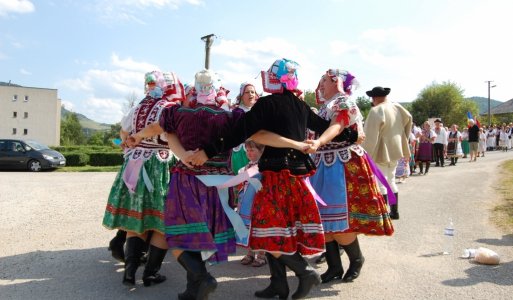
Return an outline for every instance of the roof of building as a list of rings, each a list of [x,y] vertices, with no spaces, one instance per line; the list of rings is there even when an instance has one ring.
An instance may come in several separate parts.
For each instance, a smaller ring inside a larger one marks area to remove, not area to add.
[[[22,87],[22,86],[15,84],[11,83],[10,81],[8,82],[1,82],[0,80],[0,86],[11,86],[18,87]]]

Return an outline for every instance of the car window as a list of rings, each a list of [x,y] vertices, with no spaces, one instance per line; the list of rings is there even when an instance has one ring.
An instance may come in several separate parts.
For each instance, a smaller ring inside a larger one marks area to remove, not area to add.
[[[9,151],[18,152],[24,152],[23,146],[20,142],[12,141],[11,143],[10,141]]]
[[[6,151],[7,149],[7,141],[4,140],[0,140],[0,151]]]

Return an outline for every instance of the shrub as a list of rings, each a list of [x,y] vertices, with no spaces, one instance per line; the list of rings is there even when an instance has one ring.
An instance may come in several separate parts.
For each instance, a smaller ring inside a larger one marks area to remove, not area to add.
[[[89,155],[85,153],[75,152],[70,152],[66,153],[61,153],[65,156],[66,160],[66,165],[69,166],[84,166],[88,164],[89,162]]]
[[[107,153],[93,153],[89,154],[90,159],[88,163],[92,166],[114,166],[121,165],[124,161],[123,153],[119,152],[111,152]]]

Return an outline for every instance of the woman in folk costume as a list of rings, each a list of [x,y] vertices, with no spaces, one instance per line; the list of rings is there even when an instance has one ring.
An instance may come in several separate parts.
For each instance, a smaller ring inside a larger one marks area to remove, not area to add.
[[[357,234],[380,235],[392,235],[394,231],[385,201],[379,190],[372,170],[370,158],[361,146],[356,143],[359,137],[363,137],[363,118],[355,102],[349,98],[353,88],[357,86],[357,82],[354,76],[345,70],[335,69],[329,69],[321,78],[316,93],[317,102],[322,105],[319,111],[320,116],[331,122],[330,126],[317,140],[309,141],[313,145],[309,151],[317,151],[314,156],[317,170],[310,180],[315,190],[326,204],[319,207],[322,222],[325,233],[326,247],[326,259],[329,269],[321,276],[323,284],[336,279],[341,279],[345,282],[350,282],[358,277],[364,262],[364,258],[360,250]],[[344,276],[339,246],[340,244],[349,257],[350,265]]]
[[[422,131],[418,135],[419,141],[418,148],[415,159],[419,166],[420,171],[419,174],[420,175],[428,174],[431,161],[433,157],[432,144],[436,138],[436,134],[431,128],[430,124],[426,120],[423,125]],[[424,162],[425,164],[425,174],[424,171]]]
[[[234,253],[236,249],[234,229],[223,209],[217,187],[207,187],[196,175],[233,175],[229,165],[229,152],[223,152],[207,161],[204,165],[192,168],[183,161],[179,161],[172,169],[172,174],[166,203],[165,220],[167,245],[172,249],[172,254],[187,272],[187,289],[178,295],[178,299],[206,299],[217,287],[217,281],[206,269],[205,261],[216,263],[227,261],[229,254]],[[226,103],[226,90],[220,88],[216,90],[214,76],[208,69],[196,73],[194,89],[196,95],[187,107],[172,107],[164,111],[157,123],[152,124],[140,132],[132,136],[132,143],[136,144],[144,137],[167,131],[168,138],[173,140],[172,148],[179,158],[184,158],[186,152],[205,147],[210,142],[231,129],[244,112],[239,109],[229,112],[222,108]]]
[[[236,106],[246,112],[250,110],[256,102],[258,100],[259,96],[254,85],[247,82],[241,83],[239,95],[236,97],[237,101]],[[231,160],[232,171],[236,172],[245,166],[249,163],[246,153],[245,144],[241,142],[241,144],[232,149]]]
[[[487,149],[488,151],[492,151],[495,150],[496,146],[496,139],[497,131],[496,126],[489,126],[489,129],[487,133]]]
[[[453,124],[450,131],[448,136],[447,155],[450,159],[451,161],[450,165],[454,166],[457,164],[458,158],[462,157],[463,155],[462,146],[461,148],[462,135],[458,130],[458,126],[455,124]]]
[[[470,152],[469,137],[468,132],[468,128],[464,128],[462,134],[462,139],[461,144],[463,153],[463,157],[461,158],[467,158]],[[486,144],[486,140],[485,138],[485,142]]]
[[[269,141],[251,138],[257,142],[267,144],[258,164],[259,170],[262,176],[262,188],[255,196],[252,208],[251,225],[249,237],[249,247],[255,251],[265,251],[271,273],[271,284],[263,290],[255,292],[255,296],[261,298],[271,298],[278,296],[283,299],[287,298],[289,291],[286,275],[286,266],[293,270],[299,279],[299,286],[291,298],[298,299],[307,296],[312,287],[320,283],[321,278],[302,256],[322,252],[324,247],[324,234],[317,206],[305,179],[315,172],[315,166],[309,155],[297,149],[285,148],[277,148]],[[208,158],[240,144],[259,130],[263,129],[297,141],[305,140],[306,128],[322,133],[330,124],[316,115],[307,104],[296,96],[298,80],[296,73],[297,63],[286,59],[280,59],[275,61],[267,72],[262,71],[263,90],[272,94],[260,98],[256,104],[239,120],[230,133],[212,141],[202,150],[187,159],[193,164],[201,164]]]
[[[164,203],[168,190],[168,184],[170,179],[169,168],[175,161],[173,153],[169,151],[167,144],[162,137],[156,135],[142,141],[135,149],[125,148],[125,160],[115,180],[110,193],[102,225],[110,229],[121,229],[127,232],[125,259],[125,270],[122,282],[127,285],[135,285],[135,274],[139,266],[142,253],[145,248],[147,233],[152,232],[149,251],[149,255],[143,275],[144,286],[163,282],[167,278],[158,273],[168,248],[164,236]],[[179,80],[174,73],[165,73],[154,71],[146,74],[146,97],[125,116],[121,123],[121,131],[122,145],[126,144],[127,136],[141,130],[147,125],[159,120],[163,110],[167,107],[176,106],[176,102],[184,99],[183,87]]]

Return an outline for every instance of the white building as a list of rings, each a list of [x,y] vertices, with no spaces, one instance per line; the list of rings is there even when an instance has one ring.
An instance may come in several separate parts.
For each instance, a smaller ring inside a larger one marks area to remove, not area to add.
[[[0,138],[32,139],[50,146],[56,146],[60,145],[61,101],[57,95],[57,89],[26,87],[0,82]]]

